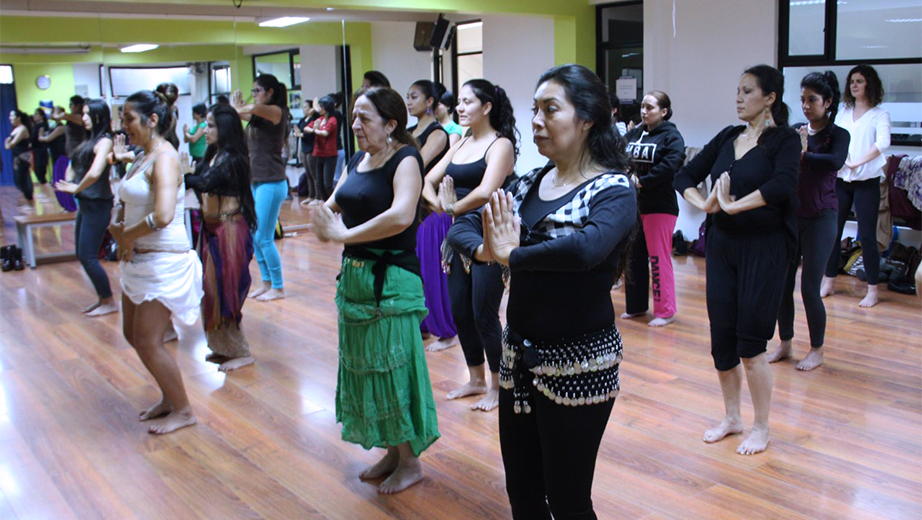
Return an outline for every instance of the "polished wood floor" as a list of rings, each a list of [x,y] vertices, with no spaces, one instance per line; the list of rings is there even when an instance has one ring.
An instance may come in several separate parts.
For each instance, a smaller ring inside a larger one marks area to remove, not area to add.
[[[467,379],[460,348],[427,355],[443,437],[422,456],[427,475],[423,483],[395,496],[378,495],[375,485],[358,480],[359,470],[382,455],[341,441],[333,410],[337,359],[334,284],[340,250],[303,232],[280,241],[288,299],[269,303],[247,302],[245,327],[258,363],[226,376],[204,361],[205,346],[179,346],[176,352],[199,424],[164,437],[150,436],[136,414],[159,396],[153,381],[121,334],[119,314],[93,319],[80,315],[81,306],[95,298],[78,262],[41,265],[38,269],[0,274],[0,519],[380,519],[509,519],[495,413],[470,412],[470,400],[446,401],[446,392]],[[748,457],[735,454],[738,437],[710,446],[701,441],[702,432],[722,415],[722,400],[709,355],[702,258],[675,258],[680,315],[676,324],[656,331],[637,321],[619,322],[625,345],[621,392],[599,454],[594,490],[595,508],[602,519],[922,519],[922,313],[918,299],[882,290],[883,303],[871,310],[859,309],[860,282],[840,278],[839,294],[826,300],[829,316],[826,364],[811,373],[796,372],[793,360],[773,365],[772,444],[766,453]],[[15,190],[3,187],[0,196],[6,222],[0,242],[14,242]],[[72,228],[41,230],[38,242],[46,250],[72,247]],[[808,348],[806,326],[798,297],[796,351],[800,358]],[[308,217],[296,204],[285,203],[284,223],[305,223]],[[115,287],[119,281],[116,263],[103,263]],[[614,291],[615,310],[623,312],[623,293]],[[752,409],[746,396],[743,417],[751,425]]]

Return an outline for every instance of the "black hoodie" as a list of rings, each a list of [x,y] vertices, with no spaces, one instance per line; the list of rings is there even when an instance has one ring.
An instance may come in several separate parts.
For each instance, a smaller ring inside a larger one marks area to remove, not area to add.
[[[633,173],[639,178],[640,184],[638,188],[638,206],[641,214],[655,214],[659,213],[677,215],[679,211],[676,194],[672,186],[675,174],[682,166],[686,157],[684,140],[674,123],[664,121],[650,132],[646,133],[646,125],[641,125],[628,132],[625,137],[627,141],[626,152],[633,164]]]

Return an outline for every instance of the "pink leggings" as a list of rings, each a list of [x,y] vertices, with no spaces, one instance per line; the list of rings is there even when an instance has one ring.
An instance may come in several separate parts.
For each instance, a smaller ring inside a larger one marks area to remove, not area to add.
[[[648,311],[648,295],[650,275],[652,270],[652,290],[654,305],[654,317],[665,318],[672,316],[676,313],[676,303],[674,273],[672,262],[672,238],[677,218],[672,214],[642,214],[642,231],[634,242],[630,264],[630,278],[625,288],[626,298],[626,313],[631,314],[640,314]]]

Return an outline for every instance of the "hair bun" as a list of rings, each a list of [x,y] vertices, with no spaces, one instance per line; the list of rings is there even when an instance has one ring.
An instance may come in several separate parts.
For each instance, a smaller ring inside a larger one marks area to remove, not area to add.
[[[157,95],[168,107],[172,107],[178,98],[179,94],[178,88],[174,83],[160,83],[154,91]]]

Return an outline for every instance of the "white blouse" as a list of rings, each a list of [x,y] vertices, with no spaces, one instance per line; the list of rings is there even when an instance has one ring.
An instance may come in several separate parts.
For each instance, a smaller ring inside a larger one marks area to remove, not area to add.
[[[849,132],[851,137],[848,154],[848,161],[855,161],[867,153],[872,146],[876,146],[880,152],[879,156],[865,164],[853,169],[844,166],[838,173],[838,177],[847,182],[861,181],[885,176],[885,169],[887,162],[886,151],[890,145],[891,138],[890,134],[891,122],[889,112],[879,107],[872,108],[855,121],[853,117],[853,107],[845,107],[836,117],[835,123]]]

